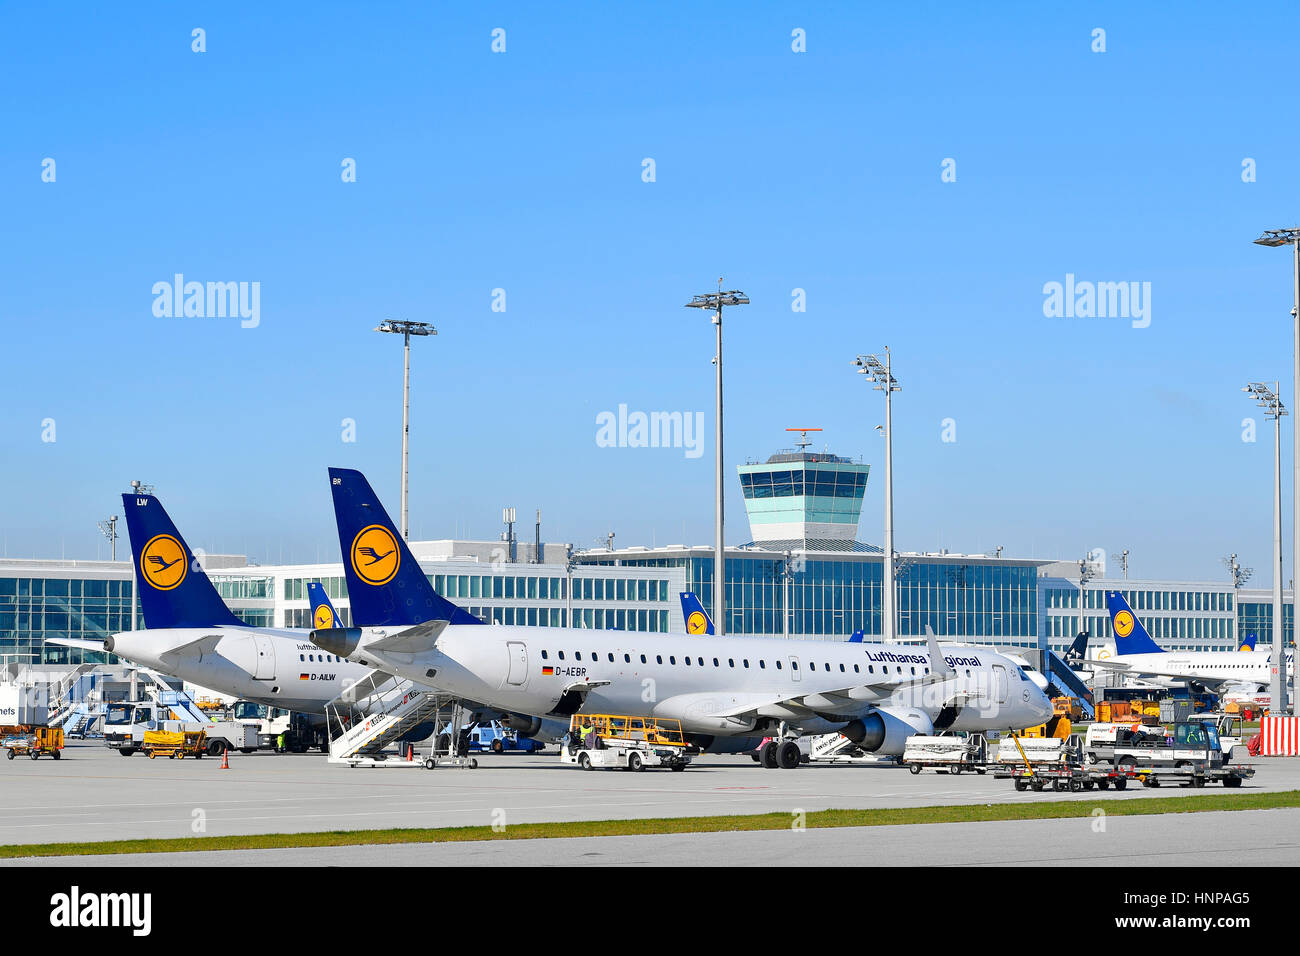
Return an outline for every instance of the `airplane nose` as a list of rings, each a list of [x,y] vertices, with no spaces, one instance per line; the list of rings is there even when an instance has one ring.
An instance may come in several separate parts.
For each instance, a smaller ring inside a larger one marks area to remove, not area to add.
[[[326,628],[311,630],[309,637],[311,642],[328,653],[347,659],[354,653],[359,643],[361,633],[359,628]]]

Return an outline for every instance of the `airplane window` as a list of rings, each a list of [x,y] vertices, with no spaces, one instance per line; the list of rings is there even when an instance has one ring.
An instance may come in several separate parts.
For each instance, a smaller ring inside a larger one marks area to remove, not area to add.
[[[783,669],[782,662],[778,659],[775,663],[777,669]]]
[[[750,667],[748,659],[742,659],[743,667],[747,669]]]
[[[965,676],[969,678],[970,676],[971,678],[971,672],[969,668],[965,670]]]
[[[575,660],[582,661],[581,652],[578,652],[574,651]]]
[[[675,665],[675,656],[671,655],[670,655],[669,659],[670,665]]]
[[[704,660],[702,657],[698,657],[697,660],[697,665],[703,667],[704,665]]]
[[[874,667],[873,665],[869,665],[868,670],[869,673],[874,673]],[[855,672],[857,669],[857,665],[855,665]]]
[[[541,658],[544,660],[548,659],[548,652],[544,648],[541,652]]]
[[[689,656],[685,656],[687,657],[684,657],[684,662],[685,666],[690,666],[691,664],[691,660]]]
[[[624,656],[625,663],[630,663],[631,659],[630,654],[625,653]]]
[[[640,656],[640,660],[642,664],[646,664],[647,660],[646,656],[643,654],[641,655]]]
[[[760,659],[760,668],[763,669],[766,667],[765,660]]]
[[[305,662],[305,655],[301,654],[300,655],[300,662]]]
[[[845,666],[842,662],[839,666],[840,673],[841,672],[845,672]]]
[[[599,660],[597,652],[591,652],[590,658],[593,662]]]
[[[613,653],[609,653],[608,658],[609,662],[614,662],[615,658]]]
[[[662,665],[663,660],[661,655],[656,655],[656,660],[658,664]]]
[[[734,659],[728,659],[729,667],[734,668]]]
[[[915,675],[916,671],[914,666],[913,665],[910,669],[911,675]]]
[[[858,663],[853,665],[854,671],[855,673],[859,673],[859,667]]]
[[[562,650],[557,652],[559,660],[564,660],[565,658],[564,653]]]
[[[713,665],[716,667],[720,666],[717,658],[713,658]]]
[[[929,674],[930,670],[928,666],[922,669],[924,674]]]

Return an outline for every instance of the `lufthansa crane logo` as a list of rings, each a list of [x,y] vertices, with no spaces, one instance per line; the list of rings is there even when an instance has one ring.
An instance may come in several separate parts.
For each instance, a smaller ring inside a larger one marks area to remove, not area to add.
[[[382,586],[392,580],[400,566],[400,556],[397,542],[391,531],[380,525],[372,525],[364,528],[355,536],[351,549],[351,562],[353,569],[362,581],[373,586]]]
[[[140,566],[141,573],[151,586],[159,590],[171,590],[180,585],[187,575],[188,567],[184,549],[177,538],[169,534],[160,534],[151,538],[146,544],[141,553]]]
[[[1116,634],[1121,637],[1128,637],[1133,630],[1135,622],[1133,615],[1127,610],[1122,610],[1115,615],[1114,625]]]
[[[318,629],[329,629],[334,627],[334,616],[329,606],[325,604],[321,604],[316,610],[314,614],[314,626]]]
[[[699,611],[694,611],[688,616],[687,623],[687,632],[690,634],[704,634],[707,629],[707,625],[705,615]]]

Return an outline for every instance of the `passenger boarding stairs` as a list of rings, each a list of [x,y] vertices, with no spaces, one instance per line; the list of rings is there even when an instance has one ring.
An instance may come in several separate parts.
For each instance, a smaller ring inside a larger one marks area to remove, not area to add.
[[[446,700],[428,689],[379,671],[374,671],[339,698],[326,706],[331,737],[329,762],[354,764],[382,759],[383,750],[437,713]]]
[[[161,707],[171,709],[176,715],[176,719],[189,722],[208,723],[211,719],[183,689],[178,689],[167,682],[162,675],[150,670],[143,670],[139,672],[152,681],[155,686],[150,689],[152,697]]]
[[[1067,694],[1080,700],[1085,719],[1092,719],[1095,713],[1093,705],[1093,692],[1085,682],[1081,680],[1065,660],[1050,649],[1044,649],[1043,654],[1043,671],[1047,676],[1049,681]]]

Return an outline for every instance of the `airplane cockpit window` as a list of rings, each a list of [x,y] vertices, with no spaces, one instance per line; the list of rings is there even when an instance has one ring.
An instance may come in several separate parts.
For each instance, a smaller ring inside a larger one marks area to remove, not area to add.
[[[1025,672],[1023,668],[1017,667],[1016,669],[1020,679],[1029,683],[1030,679]]]

